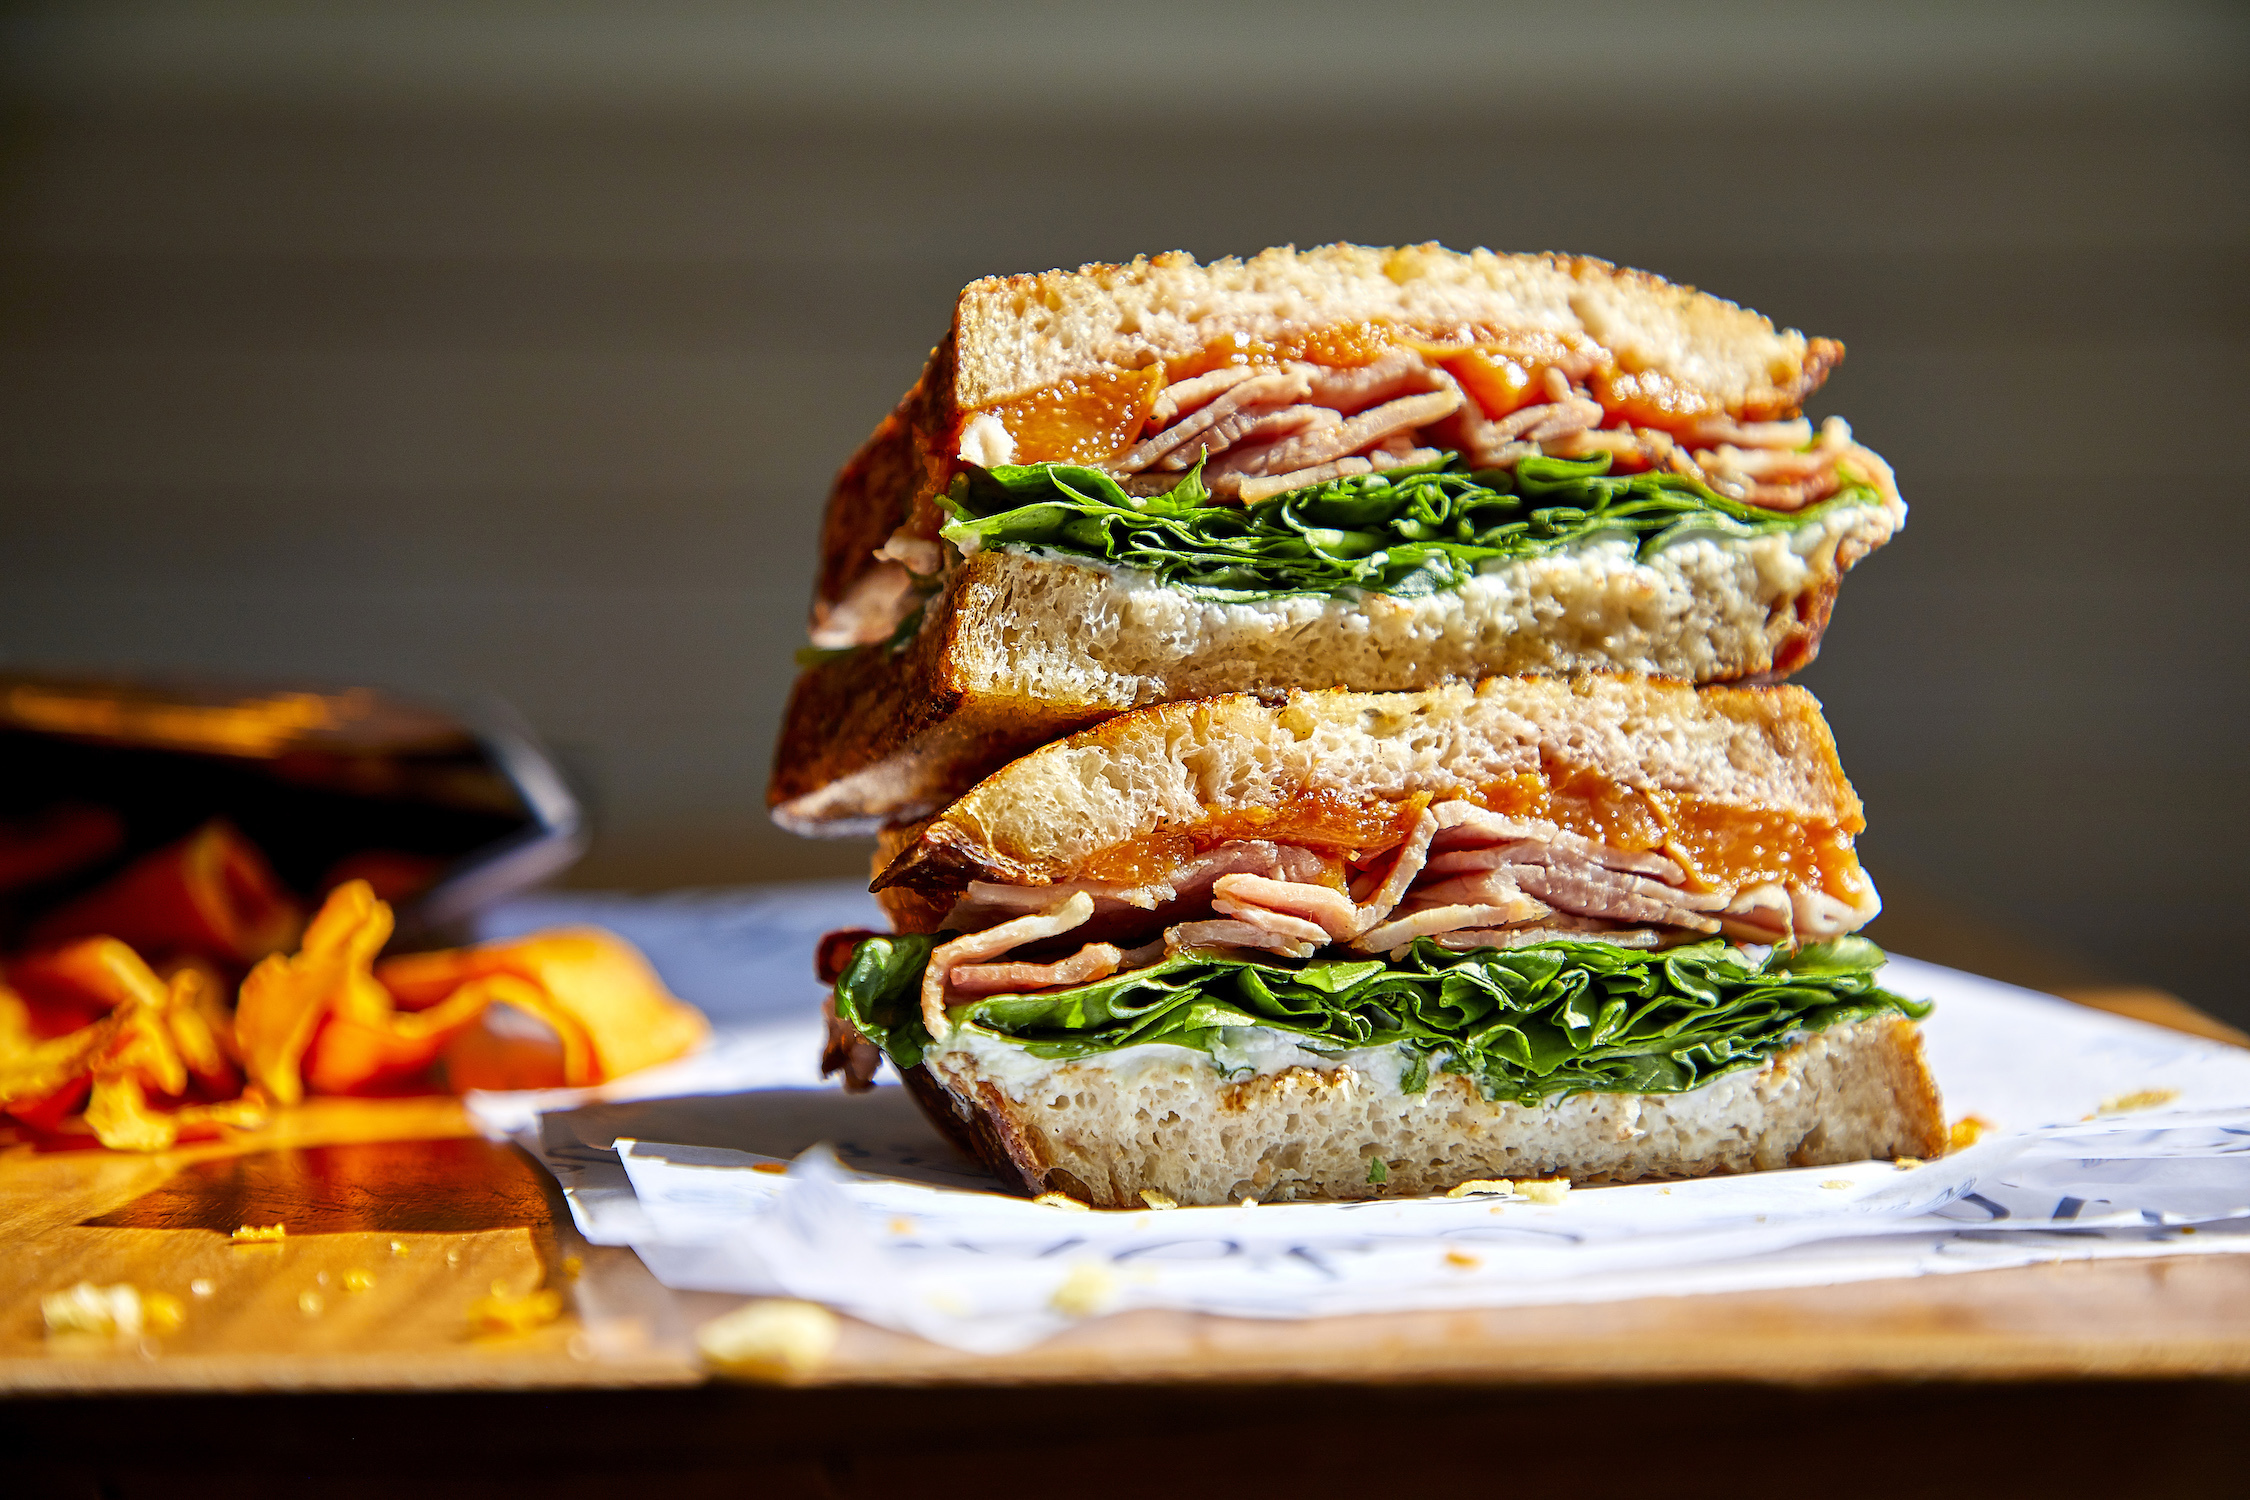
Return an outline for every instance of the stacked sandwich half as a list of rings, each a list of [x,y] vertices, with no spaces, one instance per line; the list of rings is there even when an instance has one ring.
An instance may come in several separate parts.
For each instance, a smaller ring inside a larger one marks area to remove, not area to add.
[[[1202,265],[1183,255],[973,283],[918,384],[841,473],[828,508],[809,662],[792,697],[770,795],[777,820],[803,833],[879,832],[875,885],[894,932],[839,934],[826,945],[831,1066],[864,1083],[886,1054],[937,1122],[1018,1186],[1111,1207],[1438,1192],[1472,1180],[1556,1176],[1611,1181],[1936,1152],[1943,1132],[1908,1001],[1877,983],[1882,954],[1855,933],[1879,908],[1852,848],[1864,820],[1813,698],[1778,681],[1814,655],[1842,575],[1904,522],[1891,471],[1835,418],[1815,429],[1799,411],[1843,352],[1711,296],[1589,259],[1338,246]]]

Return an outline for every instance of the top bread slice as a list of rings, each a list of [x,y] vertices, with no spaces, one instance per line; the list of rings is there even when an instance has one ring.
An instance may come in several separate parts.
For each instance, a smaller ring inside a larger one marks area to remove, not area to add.
[[[1015,760],[926,824],[875,881],[878,889],[907,888],[938,904],[975,881],[1044,886],[1092,876],[1099,858],[1160,838],[1198,846],[1237,836],[1283,839],[1308,816],[1331,827],[1364,826],[1377,849],[1397,840],[1419,806],[1456,797],[1484,804],[1493,790],[1527,774],[1554,781],[1582,772],[1618,788],[1776,814],[1856,835],[1865,827],[1862,806],[1837,760],[1834,742],[1812,695],[1796,687],[1698,689],[1643,679],[1591,675],[1574,679],[1501,678],[1413,693],[1304,692],[1226,697],[1167,704],[1123,715]]]

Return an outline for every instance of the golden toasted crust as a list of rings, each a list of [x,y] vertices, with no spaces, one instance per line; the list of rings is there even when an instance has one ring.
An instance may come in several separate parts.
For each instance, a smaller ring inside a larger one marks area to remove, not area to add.
[[[1330,825],[1389,828],[1402,805],[1459,798],[1479,802],[1525,773],[1559,778],[1582,769],[1621,787],[1786,815],[1856,833],[1864,826],[1861,805],[1842,770],[1816,699],[1798,687],[1712,688],[1591,674],[1572,679],[1502,678],[1411,693],[1297,692],[1198,699],[1134,710],[1024,756],[991,775],[934,819],[881,876],[877,886],[909,885],[935,901],[976,879],[1037,886],[1085,876],[1089,860],[1164,837],[1207,846],[1262,823],[1286,824],[1312,805]]]

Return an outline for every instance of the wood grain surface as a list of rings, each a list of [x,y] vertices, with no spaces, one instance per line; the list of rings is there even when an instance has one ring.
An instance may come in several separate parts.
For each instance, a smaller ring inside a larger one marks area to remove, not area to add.
[[[693,1331],[738,1299],[664,1290],[629,1252],[583,1244],[545,1173],[518,1150],[478,1139],[454,1100],[316,1100],[258,1135],[146,1157],[97,1152],[0,1151],[0,1391],[30,1393],[619,1387],[700,1383]],[[1836,1287],[1600,1304],[1274,1322],[1143,1311],[1099,1320],[1016,1355],[973,1357],[847,1319],[839,1347],[809,1382],[837,1386],[1267,1382],[1490,1383],[2119,1378],[2250,1375],[2250,1257],[2217,1257],[2058,1265]],[[186,1310],[179,1330],[130,1342],[45,1333],[39,1298],[83,1280],[176,1296]],[[547,1326],[496,1338],[471,1333],[469,1306],[489,1294],[520,1296],[545,1286],[564,1294],[565,1314]],[[2205,1035],[2239,1036],[2158,991],[2088,992],[2082,1000]],[[280,1244],[232,1244],[235,1227],[281,1223],[289,1232]]]

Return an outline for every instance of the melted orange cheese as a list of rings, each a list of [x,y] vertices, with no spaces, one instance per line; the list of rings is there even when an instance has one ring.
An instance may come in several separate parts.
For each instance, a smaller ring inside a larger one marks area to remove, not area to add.
[[[1167,382],[1161,364],[1136,371],[1112,371],[1074,378],[984,409],[998,418],[1015,440],[1017,463],[1057,462],[1094,465],[1111,458],[1137,440],[1156,399]]]
[[[1548,820],[1565,830],[1623,851],[1661,853],[1681,864],[1693,889],[1739,889],[1768,881],[1821,890],[1842,900],[1856,900],[1868,887],[1852,845],[1860,824],[1845,826],[1780,811],[1626,786],[1582,768],[1550,763],[1541,769],[1458,794],[1497,814]],[[1260,839],[1315,848],[1362,865],[1404,840],[1431,799],[1425,794],[1399,802],[1363,802],[1326,789],[1297,790],[1272,806],[1234,809],[1113,846],[1086,862],[1084,877],[1127,884],[1153,882],[1218,844]]]

